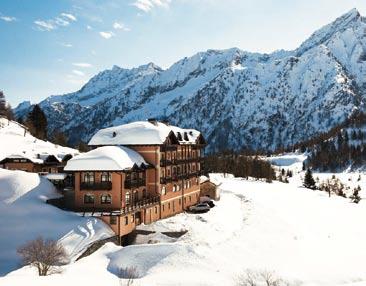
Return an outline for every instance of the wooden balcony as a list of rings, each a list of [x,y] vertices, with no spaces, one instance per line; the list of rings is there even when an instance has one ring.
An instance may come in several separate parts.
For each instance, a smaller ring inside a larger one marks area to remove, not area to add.
[[[157,204],[160,202],[160,197],[158,196],[155,197],[142,199],[137,201],[131,202],[128,206],[121,208],[121,213],[124,214],[130,213],[149,206]]]
[[[124,184],[124,188],[127,189],[136,188],[144,186],[146,186],[146,180],[143,178],[137,178],[139,179],[130,180],[126,180]]]
[[[106,181],[104,182],[96,182],[92,183],[86,182],[81,182],[80,187],[81,190],[111,190],[112,188],[112,182],[110,181]]]

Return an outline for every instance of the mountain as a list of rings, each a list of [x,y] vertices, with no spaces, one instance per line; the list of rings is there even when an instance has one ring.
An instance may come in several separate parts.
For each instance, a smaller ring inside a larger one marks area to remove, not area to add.
[[[172,123],[184,127],[192,127],[202,131],[209,143],[208,151],[230,148],[237,149],[245,148],[271,150],[284,146],[289,146],[331,129],[344,121],[355,111],[364,109],[366,90],[366,20],[358,11],[354,9],[317,31],[297,49],[292,51],[278,51],[271,54],[263,54],[246,52],[236,48],[225,50],[209,50],[181,60],[165,70],[152,63],[132,69],[125,69],[115,66],[96,75],[85,85],[79,91],[64,95],[52,96],[39,103],[48,117],[51,130],[64,130],[68,135],[72,143],[81,139],[87,141],[98,129],[132,121],[150,118],[167,119]],[[15,109],[16,117],[24,116],[29,108],[24,108],[24,104]]]

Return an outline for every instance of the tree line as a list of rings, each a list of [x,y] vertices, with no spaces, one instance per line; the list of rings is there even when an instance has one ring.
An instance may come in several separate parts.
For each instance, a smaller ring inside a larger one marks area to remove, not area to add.
[[[251,177],[259,179],[264,179],[269,182],[277,178],[276,177],[275,171],[272,166],[268,161],[264,160],[257,156],[247,156],[240,153],[236,153],[232,151],[227,151],[208,155],[204,158],[204,171],[206,174],[211,173],[228,173],[232,174],[236,177],[241,177],[246,178]]]

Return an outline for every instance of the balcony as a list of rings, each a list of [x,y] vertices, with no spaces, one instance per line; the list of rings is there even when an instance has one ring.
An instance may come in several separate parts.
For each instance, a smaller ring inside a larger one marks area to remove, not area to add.
[[[173,181],[173,178],[171,177],[161,177],[160,180],[160,184],[165,184],[169,183]]]
[[[177,150],[177,146],[169,145],[162,145],[161,147],[160,145],[160,150],[161,152],[170,151],[175,151]]]
[[[126,180],[124,184],[124,188],[127,189],[136,188],[144,186],[146,186],[146,180],[142,178],[137,178],[139,179],[130,180]]]
[[[163,159],[165,160],[160,160],[160,166],[163,167],[172,165],[174,163],[170,160],[167,160]]]
[[[80,189],[83,190],[111,190],[112,188],[112,182],[110,181],[107,181],[103,182],[96,182],[92,183],[86,182],[82,182],[80,185]]]
[[[160,197],[158,196],[155,197],[142,199],[137,201],[131,202],[128,206],[121,208],[121,213],[125,214],[133,212],[138,210],[142,208],[157,204],[158,203],[160,202]]]

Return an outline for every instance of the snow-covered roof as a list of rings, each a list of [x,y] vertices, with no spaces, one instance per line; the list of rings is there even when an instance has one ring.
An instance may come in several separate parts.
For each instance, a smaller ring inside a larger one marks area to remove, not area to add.
[[[29,156],[26,154],[12,154],[8,156],[7,156],[0,161],[2,161],[6,159],[26,159],[34,163],[38,164],[42,164],[43,162],[43,160],[39,158],[34,158],[36,157]]]
[[[99,130],[90,140],[89,145],[97,146],[100,145],[157,145],[163,144],[170,133],[173,132],[177,138],[180,144],[195,144],[200,132],[193,129],[184,129],[157,121],[153,122],[145,121],[137,121],[130,123]]]
[[[137,165],[139,168],[143,165],[148,166],[148,164],[139,153],[126,147],[118,146],[104,146],[76,156],[68,161],[64,169],[66,171],[114,171],[130,169]]]

